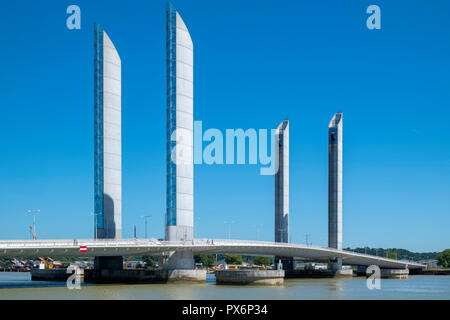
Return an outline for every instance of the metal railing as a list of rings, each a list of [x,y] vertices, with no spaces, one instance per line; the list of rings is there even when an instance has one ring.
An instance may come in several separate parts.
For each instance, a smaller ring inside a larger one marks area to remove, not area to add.
[[[395,264],[407,264],[417,266],[422,265],[413,261],[408,261],[396,260],[354,252],[322,247],[315,247],[307,245],[287,243],[247,240],[221,239],[196,239],[188,241],[161,241],[153,238],[151,239],[123,239],[118,240],[106,239],[76,239],[46,240],[0,240],[0,251],[7,250],[38,249],[76,249],[80,246],[86,246],[92,248],[112,248],[121,249],[134,248],[145,249],[158,248],[170,250],[174,250],[178,247],[192,248],[199,247],[208,247],[222,249],[219,247],[258,247],[284,250],[285,249],[308,251],[314,251],[330,255],[335,254],[346,259],[357,258],[362,258],[374,261],[382,261]]]

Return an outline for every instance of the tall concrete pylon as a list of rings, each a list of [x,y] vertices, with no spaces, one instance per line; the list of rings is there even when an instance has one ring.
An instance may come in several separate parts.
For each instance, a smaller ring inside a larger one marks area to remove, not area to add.
[[[275,175],[275,242],[289,243],[289,176],[289,120],[285,119],[278,125],[275,135],[275,142],[277,146],[276,150],[277,154],[276,158],[277,164],[277,171]],[[275,256],[275,263],[281,262],[283,269],[288,270],[293,270],[293,257],[283,257]]]
[[[94,192],[95,227],[94,234],[97,239],[121,239],[122,235],[122,180],[121,165],[122,161],[121,136],[121,59],[113,43],[106,33],[99,25],[95,23],[94,28],[94,122]],[[110,257],[95,257],[95,265],[96,269],[122,269],[122,256],[112,256]]]
[[[277,151],[278,153],[278,170],[275,176],[275,242],[289,243],[289,120],[287,119],[281,122],[276,131],[275,136],[275,141],[278,145]]]
[[[328,212],[328,246],[342,251],[342,177],[343,171],[342,167],[343,151],[343,114],[339,112],[334,115],[329,124],[328,129]],[[339,270],[342,268],[342,260],[340,257],[330,261],[330,269]]]
[[[169,241],[193,241],[194,206],[193,143],[193,90],[194,76],[193,72],[194,54],[194,46],[189,31],[179,13],[171,4],[167,2],[166,13],[166,74],[167,80],[166,104],[167,123],[166,121],[167,153],[166,166],[167,170],[166,209],[166,223],[165,238]],[[178,252],[170,252],[163,263],[164,269],[173,270],[183,278],[206,278],[206,274],[196,270],[192,251],[180,251]]]
[[[193,214],[194,202],[193,192],[194,188],[193,173],[193,71],[193,43],[188,30],[180,15],[169,2],[166,10],[167,22],[166,58],[167,96],[167,123],[166,129],[167,143],[167,161],[166,220],[166,240],[173,241],[193,241]]]

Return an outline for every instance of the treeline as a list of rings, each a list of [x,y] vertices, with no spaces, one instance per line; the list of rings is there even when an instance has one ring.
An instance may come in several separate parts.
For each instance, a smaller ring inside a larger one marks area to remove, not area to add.
[[[273,258],[274,257],[257,256],[235,255],[231,255],[233,254],[228,255],[218,254],[217,257],[217,262],[219,263],[224,260],[227,264],[232,265],[239,265],[243,263],[258,265],[264,265],[266,266],[274,263]],[[196,263],[202,263],[203,266],[208,267],[216,263],[216,255],[210,254],[197,254],[199,255],[194,255],[194,259]]]
[[[352,249],[350,248],[346,248],[343,250],[351,251],[359,253],[366,253],[370,255],[374,255],[382,257],[387,257],[402,260],[418,261],[422,260],[437,259],[438,252],[423,252],[425,253],[412,252],[405,249],[395,248],[390,248],[386,249],[382,248],[356,248]]]

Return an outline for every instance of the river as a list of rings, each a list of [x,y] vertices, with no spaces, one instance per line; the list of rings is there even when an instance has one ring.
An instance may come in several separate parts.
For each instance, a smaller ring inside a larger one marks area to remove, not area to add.
[[[63,282],[31,282],[30,273],[20,272],[0,272],[0,300],[11,299],[63,299],[67,300],[78,299],[152,299],[235,300],[249,299],[254,300],[279,299],[292,300],[317,299],[450,299],[450,276],[425,276],[421,275],[409,276],[408,280],[381,279],[381,290],[369,290],[366,285],[366,279],[362,277],[325,279],[287,279],[282,286],[269,287],[265,286],[242,286],[216,285],[214,275],[208,275],[207,282],[202,284],[176,283],[160,284],[124,285],[103,285],[83,284],[80,289],[69,290]]]

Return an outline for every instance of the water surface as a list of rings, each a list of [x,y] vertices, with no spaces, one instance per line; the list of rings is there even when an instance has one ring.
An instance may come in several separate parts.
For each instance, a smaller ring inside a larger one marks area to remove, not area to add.
[[[80,290],[69,290],[64,282],[43,282],[31,281],[30,273],[14,272],[0,272],[0,299],[63,299],[67,300],[76,299],[190,299],[198,300],[207,299],[219,300],[266,299],[283,299],[292,300],[317,299],[450,299],[450,276],[409,276],[408,280],[381,279],[381,290],[367,290],[365,278],[303,279],[286,279],[283,286],[244,286],[216,285],[214,275],[208,275],[207,283],[197,284],[183,283],[128,285],[103,285],[83,284]]]

